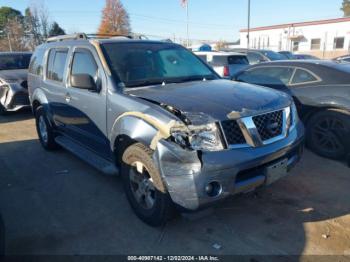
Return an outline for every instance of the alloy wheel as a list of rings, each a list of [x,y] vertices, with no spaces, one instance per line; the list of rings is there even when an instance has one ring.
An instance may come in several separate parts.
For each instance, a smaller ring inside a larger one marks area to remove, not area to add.
[[[343,123],[339,120],[331,117],[327,117],[319,121],[313,126],[312,131],[312,138],[317,146],[322,150],[329,153],[336,153],[344,150],[344,146],[341,140],[341,134],[345,134],[346,128]]]
[[[47,126],[45,121],[44,116],[41,115],[39,118],[39,119],[38,123],[40,136],[44,143],[47,143],[48,141],[48,133]]]
[[[153,184],[153,182],[147,170],[144,165],[140,162],[134,162],[131,166],[129,173],[130,182],[131,190],[135,199],[139,205],[143,208],[148,210],[153,208],[155,204],[156,198],[155,193],[156,195],[156,190]]]

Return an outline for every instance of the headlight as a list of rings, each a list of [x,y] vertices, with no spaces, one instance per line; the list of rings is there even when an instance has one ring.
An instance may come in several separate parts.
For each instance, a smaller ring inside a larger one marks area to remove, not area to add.
[[[299,118],[296,106],[294,102],[293,102],[291,106],[291,123],[290,130],[294,129],[299,120]]]
[[[174,138],[175,142],[184,147],[187,147],[194,150],[213,151],[219,151],[224,149],[219,131],[217,125],[214,123],[198,126],[191,126],[191,125],[181,129],[177,128],[171,130],[172,137]]]

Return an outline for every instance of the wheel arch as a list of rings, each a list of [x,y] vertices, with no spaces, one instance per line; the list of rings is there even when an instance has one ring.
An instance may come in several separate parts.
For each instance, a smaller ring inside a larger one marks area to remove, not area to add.
[[[125,116],[116,120],[111,130],[110,140],[111,142],[111,149],[115,156],[118,167],[121,163],[122,156],[125,150],[131,145],[135,143],[141,143],[148,147],[151,147],[152,142],[158,131],[157,129],[143,119],[133,116]]]

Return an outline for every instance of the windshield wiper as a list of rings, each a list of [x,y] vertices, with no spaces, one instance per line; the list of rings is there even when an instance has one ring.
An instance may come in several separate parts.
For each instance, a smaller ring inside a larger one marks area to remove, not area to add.
[[[215,79],[215,76],[213,75],[193,75],[195,76],[190,76],[186,77],[178,78],[173,81],[171,80],[170,82],[180,83],[184,82],[199,81],[211,80]]]
[[[142,81],[134,81],[131,83],[127,83],[126,86],[128,88],[136,87],[140,87],[152,85],[158,85],[163,84],[166,82],[163,80],[144,80]]]

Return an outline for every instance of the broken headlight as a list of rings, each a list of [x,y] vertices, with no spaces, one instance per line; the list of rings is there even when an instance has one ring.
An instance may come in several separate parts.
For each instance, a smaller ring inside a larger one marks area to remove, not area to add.
[[[177,144],[181,145],[181,146],[195,150],[212,151],[219,151],[224,149],[219,130],[215,123],[205,125],[195,126],[192,125],[181,128],[174,128],[171,130],[171,134]]]

